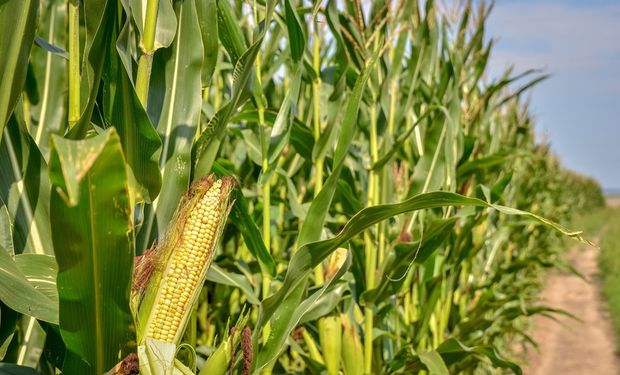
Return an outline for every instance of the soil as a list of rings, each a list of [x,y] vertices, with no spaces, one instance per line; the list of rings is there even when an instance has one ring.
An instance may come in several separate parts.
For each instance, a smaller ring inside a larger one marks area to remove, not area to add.
[[[620,375],[620,358],[616,350],[617,342],[601,292],[597,263],[598,249],[590,246],[577,246],[569,253],[568,258],[576,269],[586,278],[588,282],[572,274],[557,272],[552,272],[547,279],[541,298],[541,303],[548,306],[565,310],[582,320],[578,321],[568,317],[558,316],[558,322],[542,316],[534,317],[534,340],[540,344],[538,350],[531,348],[526,354],[529,365],[524,368],[524,375],[552,375],[559,374],[566,375],[579,374]]]
[[[620,195],[614,195],[612,196],[608,196],[607,199],[607,205],[611,207],[620,207]]]

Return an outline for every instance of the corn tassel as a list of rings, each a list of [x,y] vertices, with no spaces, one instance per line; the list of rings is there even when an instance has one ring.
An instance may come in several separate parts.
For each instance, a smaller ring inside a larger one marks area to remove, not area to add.
[[[224,226],[229,208],[228,198],[234,184],[232,178],[225,178],[216,181],[213,175],[193,183],[189,192],[181,202],[163,242],[152,254],[156,264],[148,285],[144,299],[140,304],[138,333],[140,345],[148,338],[178,344],[181,339],[190,314],[204,283],[218,239]]]

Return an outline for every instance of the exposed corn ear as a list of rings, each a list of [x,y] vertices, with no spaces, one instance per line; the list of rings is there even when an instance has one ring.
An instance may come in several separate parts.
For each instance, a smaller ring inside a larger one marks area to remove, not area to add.
[[[348,316],[343,314],[341,317],[342,319],[343,330],[342,337],[342,362],[344,373],[346,375],[363,375],[363,365],[364,361],[363,354],[363,348],[356,330],[355,324],[351,322]]]
[[[326,368],[329,375],[338,375],[340,367],[341,348],[342,338],[342,324],[339,316],[327,316],[319,319],[319,332],[321,345]]]
[[[340,269],[343,265],[347,259],[348,253],[348,248],[337,248],[328,258],[327,263],[324,270],[324,280],[328,281],[332,279]]]
[[[195,182],[180,204],[164,239],[153,252],[155,267],[148,283],[146,294],[140,305],[138,335],[140,345],[148,338],[178,344],[183,334],[190,313],[204,283],[218,239],[224,226],[229,209],[229,196],[234,184],[234,179],[226,177],[217,181],[213,175]]]

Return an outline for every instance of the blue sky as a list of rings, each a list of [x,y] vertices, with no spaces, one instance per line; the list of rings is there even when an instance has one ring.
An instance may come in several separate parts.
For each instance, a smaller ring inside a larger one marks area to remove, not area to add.
[[[517,73],[530,68],[540,68],[551,74],[550,78],[537,86],[531,93],[531,108],[535,117],[539,138],[548,140],[566,167],[595,178],[607,189],[620,189],[620,1],[584,0],[497,0],[488,23],[487,35],[495,39],[496,43],[490,62],[492,75],[501,73],[509,64],[513,64]]]

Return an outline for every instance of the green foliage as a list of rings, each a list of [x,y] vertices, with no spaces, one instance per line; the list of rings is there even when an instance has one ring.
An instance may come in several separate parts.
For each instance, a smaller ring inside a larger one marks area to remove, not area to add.
[[[60,315],[60,329],[67,351],[62,370],[71,373],[103,373],[121,360],[133,335],[130,330],[132,323],[128,294],[131,286],[131,270],[133,266],[134,248],[129,199],[127,175],[119,137],[114,129],[110,129],[97,136],[81,141],[73,141],[54,135],[52,139],[52,152],[50,164],[50,176],[53,188],[50,213],[55,219],[52,225],[52,237],[58,265],[57,283]]]
[[[607,208],[605,225],[600,233],[601,238],[600,242],[601,252],[599,260],[600,268],[603,274],[603,290],[608,302],[611,316],[617,334],[620,338],[620,239],[620,210],[617,208]]]
[[[563,169],[546,144],[538,144],[523,93],[546,77],[533,71],[486,79],[492,45],[484,31],[489,6],[467,2],[448,17],[442,6],[433,1],[374,2],[368,8],[355,1],[304,2],[296,0],[253,2],[216,0],[10,1],[0,3],[0,24],[17,32],[0,36],[0,46],[9,58],[0,61],[0,258],[0,358],[11,363],[0,368],[26,374],[25,365],[42,373],[101,373],[111,370],[129,353],[136,353],[144,373],[238,372],[243,373],[410,373],[424,370],[439,374],[521,369],[508,359],[510,344],[526,338],[519,327],[531,314],[558,312],[534,303],[542,269],[559,265],[563,235],[584,240],[558,223],[569,223],[577,214],[605,204],[597,182]],[[135,258],[163,239],[174,211],[192,181],[212,173],[237,178],[232,211],[180,347],[151,342],[137,348],[129,298]],[[605,255],[603,263],[614,281],[613,255]]]

